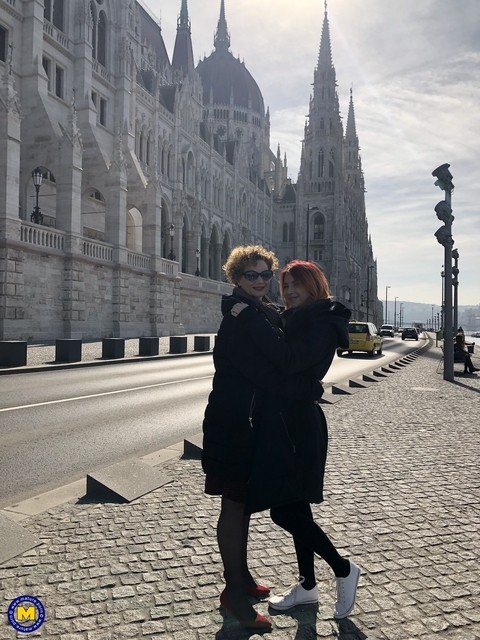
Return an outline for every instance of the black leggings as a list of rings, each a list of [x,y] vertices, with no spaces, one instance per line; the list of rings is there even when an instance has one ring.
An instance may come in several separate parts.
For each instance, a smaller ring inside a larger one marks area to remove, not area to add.
[[[311,589],[316,583],[314,568],[314,554],[320,555],[332,569],[336,577],[347,577],[350,567],[349,562],[340,555],[333,544],[321,528],[314,522],[310,504],[306,502],[297,502],[270,509],[272,521],[290,533],[293,537],[298,562],[299,574],[305,578],[304,588]]]

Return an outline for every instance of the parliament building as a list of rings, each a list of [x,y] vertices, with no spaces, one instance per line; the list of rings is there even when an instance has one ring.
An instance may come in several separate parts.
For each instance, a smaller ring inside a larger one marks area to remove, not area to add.
[[[187,0],[180,0],[174,52],[167,52],[159,22],[136,0],[0,0],[0,340],[53,340],[57,338],[84,338],[157,336],[216,331],[220,320],[220,296],[231,291],[221,268],[233,246],[255,243],[274,249],[282,264],[293,258],[313,260],[325,270],[335,297],[351,308],[354,318],[378,321],[377,271],[366,219],[364,181],[351,94],[345,128],[341,118],[326,9],[302,145],[299,175],[295,181],[288,176],[287,160],[278,147],[271,150],[269,109],[265,107],[261,90],[243,62],[231,54],[225,0],[219,0],[219,15],[211,54],[195,64],[193,50],[195,26],[190,23]]]

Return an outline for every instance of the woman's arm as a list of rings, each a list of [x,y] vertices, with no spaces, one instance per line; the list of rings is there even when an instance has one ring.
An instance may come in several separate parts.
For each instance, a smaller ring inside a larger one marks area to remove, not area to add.
[[[257,312],[253,306],[241,303],[231,309],[237,313],[235,321],[242,324],[248,333],[250,338],[261,352],[282,371],[288,374],[297,373],[320,366],[325,370],[322,375],[328,370],[334,355],[337,344],[337,334],[334,324],[327,322],[315,326],[312,321],[307,321],[305,329],[292,345],[286,342],[283,335],[278,335],[263,315]]]

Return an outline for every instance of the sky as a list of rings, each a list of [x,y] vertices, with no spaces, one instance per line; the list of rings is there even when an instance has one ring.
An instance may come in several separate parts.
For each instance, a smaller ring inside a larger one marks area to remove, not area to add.
[[[431,174],[436,167],[448,162],[455,187],[452,195],[454,247],[459,251],[459,305],[480,305],[480,0],[328,0],[327,8],[341,114],[346,127],[350,88],[353,92],[356,122],[366,189],[366,213],[378,270],[378,297],[384,300],[387,285],[388,299],[441,304],[444,249],[433,235],[442,224],[433,209],[444,197]],[[303,132],[320,44],[324,12],[324,0],[224,0],[232,54],[241,58],[258,84],[270,112],[271,130],[270,145],[276,154],[277,144],[287,156],[290,179],[297,181]],[[219,18],[220,0],[188,0],[195,63],[213,51],[213,39]],[[163,38],[171,60],[181,0],[141,0],[161,22]]]

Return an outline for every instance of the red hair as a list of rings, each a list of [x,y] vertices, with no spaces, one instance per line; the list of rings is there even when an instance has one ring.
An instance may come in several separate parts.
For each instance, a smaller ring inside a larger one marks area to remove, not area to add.
[[[281,294],[284,299],[284,293],[283,289],[285,276],[288,273],[298,282],[305,287],[312,299],[312,303],[322,299],[326,299],[331,298],[331,294],[329,284],[325,275],[321,269],[314,263],[300,260],[293,260],[286,265],[282,270],[280,274],[280,290]]]

